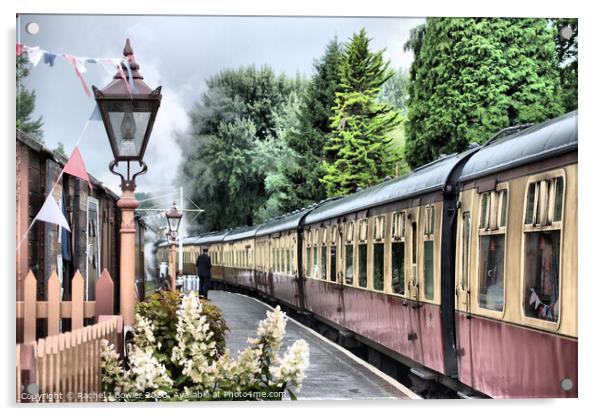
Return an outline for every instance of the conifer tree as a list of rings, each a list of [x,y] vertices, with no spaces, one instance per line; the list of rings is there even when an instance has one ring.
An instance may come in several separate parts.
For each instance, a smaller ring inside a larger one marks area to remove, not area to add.
[[[43,142],[42,137],[43,132],[42,128],[43,123],[41,115],[37,120],[32,120],[31,116],[35,108],[35,91],[29,91],[22,85],[22,80],[29,75],[29,65],[25,55],[18,55],[16,61],[16,90],[17,94],[16,101],[16,128],[23,132],[30,134],[38,141]]]
[[[392,173],[392,162],[400,156],[393,151],[391,137],[387,134],[401,122],[399,114],[387,104],[380,103],[376,100],[381,87],[394,73],[389,68],[389,63],[384,61],[383,56],[384,51],[372,52],[369,48],[370,40],[363,28],[358,34],[354,34],[348,43],[339,69],[340,81],[335,103],[334,114],[331,118],[331,126],[334,130],[330,136],[326,151],[334,155],[333,159],[324,161],[323,166],[325,174],[322,179],[328,196],[343,195],[354,191],[359,187],[364,188],[379,182],[388,174]]]
[[[406,138],[405,157],[412,168],[433,161],[442,153],[448,154],[462,151],[472,142],[482,143],[499,129],[518,123],[539,122],[562,114],[563,108],[559,82],[558,59],[555,49],[555,30],[546,19],[502,18],[429,18],[425,24],[414,29],[405,48],[414,52],[414,59],[410,71],[410,92],[408,116],[406,123]]]
[[[316,202],[326,197],[325,187],[320,180],[324,174],[322,162],[328,158],[332,161],[333,155],[328,155],[325,149],[331,130],[331,118],[334,113],[332,108],[335,104],[336,92],[340,81],[339,70],[342,53],[342,46],[335,37],[326,47],[325,51],[321,58],[314,63],[314,74],[309,83],[300,105],[296,122],[293,129],[289,130],[285,136],[288,144],[294,155],[292,159],[283,172],[284,180],[282,191],[283,198],[281,202],[284,211],[290,211]]]

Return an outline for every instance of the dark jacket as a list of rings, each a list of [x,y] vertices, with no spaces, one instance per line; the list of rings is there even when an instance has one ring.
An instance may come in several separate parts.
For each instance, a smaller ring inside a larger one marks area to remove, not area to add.
[[[198,256],[196,261],[197,273],[199,277],[204,278],[211,278],[211,258],[206,254],[202,254]]]

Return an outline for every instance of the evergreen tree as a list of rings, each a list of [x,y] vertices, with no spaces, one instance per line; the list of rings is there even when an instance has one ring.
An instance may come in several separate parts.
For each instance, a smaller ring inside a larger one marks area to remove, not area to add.
[[[22,80],[29,75],[29,64],[24,54],[16,56],[16,90],[17,94],[16,105],[16,128],[23,132],[28,133],[39,141],[43,143],[42,136],[43,133],[42,128],[43,123],[41,116],[35,121],[30,118],[35,108],[35,91],[29,91],[22,85]]]
[[[499,18],[429,18],[425,24],[413,30],[405,48],[413,51],[415,58],[410,69],[409,108],[406,124],[406,158],[411,167],[415,167],[436,159],[441,152],[447,154],[464,150],[470,142],[483,142],[499,129],[516,123],[537,122],[559,115],[563,112],[560,89],[554,30],[545,19]]]
[[[342,46],[336,38],[328,44],[322,57],[314,63],[314,74],[308,85],[305,93],[302,98],[296,119],[291,120],[290,125],[294,127],[287,132],[285,137],[290,148],[294,153],[291,159],[284,168],[281,190],[282,197],[281,204],[283,211],[287,212],[316,202],[326,197],[325,187],[320,180],[325,174],[322,167],[323,160],[333,160],[333,155],[326,152],[325,147],[331,130],[331,119],[334,114],[333,109],[337,90],[340,78],[339,69],[342,53]]]
[[[556,49],[558,57],[560,76],[560,81],[562,92],[562,99],[566,112],[578,109],[578,19],[574,18],[556,18],[558,19],[551,19],[556,31]]]
[[[401,68],[395,72],[393,76],[383,84],[377,97],[379,102],[385,103],[390,105],[399,111],[403,115],[407,114],[407,102],[409,97],[408,93],[409,73]]]
[[[383,50],[374,53],[369,50],[369,39],[363,28],[358,34],[354,34],[346,46],[339,70],[340,82],[335,103],[334,114],[331,118],[331,128],[333,128],[326,151],[333,154],[335,158],[322,162],[325,173],[322,181],[325,185],[328,196],[343,195],[354,191],[359,187],[363,188],[375,184],[393,171],[392,164],[399,156],[393,152],[391,137],[388,135],[401,121],[398,113],[386,104],[379,103],[376,99],[383,84],[394,75],[383,58]]]
[[[179,176],[191,198],[200,202],[205,211],[199,218],[198,231],[207,231],[252,224],[270,197],[270,190],[266,189],[266,178],[277,169],[277,164],[265,162],[273,159],[271,154],[264,154],[280,147],[274,145],[280,133],[278,119],[292,92],[296,92],[304,86],[302,78],[291,80],[282,75],[276,76],[269,67],[257,68],[252,66],[235,70],[227,69],[207,81],[208,88],[189,114],[192,130],[176,139],[186,156],[179,169]]]

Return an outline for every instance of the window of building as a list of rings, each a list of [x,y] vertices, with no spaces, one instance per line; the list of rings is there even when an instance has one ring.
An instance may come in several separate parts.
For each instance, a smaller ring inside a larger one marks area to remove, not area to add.
[[[559,315],[560,283],[561,239],[564,191],[564,178],[560,176],[532,182],[528,185],[525,218],[523,229],[524,235],[524,297],[523,301],[525,316],[558,323]]]
[[[373,246],[373,289],[381,291],[384,289],[384,243],[374,243]]]
[[[478,303],[481,308],[497,311],[502,311],[504,307],[505,289],[504,281],[505,259],[505,230],[507,219],[508,189],[498,189],[481,194],[479,233],[478,299]],[[468,272],[469,250],[468,246],[470,239],[470,225],[465,223],[463,234],[463,245],[466,244],[466,255],[463,254],[463,277],[463,285],[467,284]]]
[[[393,293],[404,294],[405,290],[404,257],[405,259],[405,243],[402,241],[393,241],[391,248],[392,276],[392,289]]]

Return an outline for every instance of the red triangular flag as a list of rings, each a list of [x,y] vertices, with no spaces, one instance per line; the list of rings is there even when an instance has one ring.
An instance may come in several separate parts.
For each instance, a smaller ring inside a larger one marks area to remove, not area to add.
[[[90,189],[92,189],[92,186],[81,155],[77,146],[76,146],[73,151],[67,163],[64,168],[64,173],[70,174],[88,182]]]

